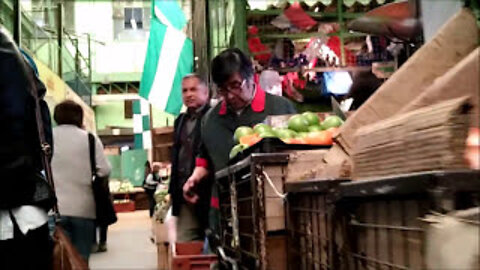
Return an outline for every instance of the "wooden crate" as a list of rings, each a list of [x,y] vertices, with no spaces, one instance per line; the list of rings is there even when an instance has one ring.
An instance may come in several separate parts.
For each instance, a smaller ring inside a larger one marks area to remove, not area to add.
[[[160,242],[158,243],[157,244],[157,252],[158,270],[170,270],[171,268],[171,255],[170,246],[168,242]]]
[[[242,266],[248,269],[261,269],[264,265],[268,269],[279,269],[270,267],[272,263],[278,263],[279,259],[287,256],[274,255],[279,252],[286,255],[285,245],[268,244],[279,240],[272,240],[271,235],[284,236],[286,227],[285,216],[284,184],[288,181],[296,181],[309,178],[317,163],[321,163],[326,150],[298,150],[281,153],[254,154],[232,166],[221,171],[216,174],[217,182],[219,186],[220,212],[221,212],[222,245],[230,256],[235,257],[242,253],[241,258],[237,258]],[[271,257],[277,257],[277,260],[267,260]],[[279,250],[272,249],[273,246],[278,247]]]
[[[480,188],[480,182],[476,181],[479,176],[478,171],[444,171],[396,176],[385,178],[374,179],[370,181],[354,181],[340,185],[341,200],[336,202],[336,206],[344,225],[342,234],[344,242],[341,250],[342,264],[342,269],[428,269],[426,264],[425,251],[427,243],[425,236],[425,224],[422,220],[428,214],[433,212],[444,213],[478,206],[478,196]]]
[[[287,270],[287,237],[284,235],[280,235],[278,236],[268,236],[266,245],[268,252],[267,259],[268,265],[267,269],[278,270]]]
[[[260,175],[260,178],[264,180],[264,189],[266,208],[265,206],[265,211],[267,231],[276,231],[285,229],[285,216],[284,201],[276,192],[284,194],[284,185],[286,182],[301,181],[314,178],[320,173],[321,173],[325,165],[322,160],[324,155],[328,150],[323,149],[319,150],[292,150],[284,152],[284,153],[288,154],[288,164],[267,164],[262,167],[264,173],[272,180],[273,188],[265,178]]]

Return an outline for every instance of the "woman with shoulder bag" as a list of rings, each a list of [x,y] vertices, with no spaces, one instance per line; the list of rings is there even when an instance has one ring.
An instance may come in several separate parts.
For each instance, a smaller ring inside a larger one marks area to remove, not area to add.
[[[54,119],[59,125],[53,129],[54,147],[55,151],[52,160],[52,164],[53,176],[55,180],[55,189],[58,200],[58,205],[61,216],[60,223],[74,246],[82,256],[88,261],[91,252],[95,231],[96,207],[95,200],[92,188],[92,170],[90,162],[90,154],[88,132],[82,129],[83,123],[83,110],[81,106],[73,101],[68,100],[56,105],[54,112]],[[96,174],[100,177],[107,176],[110,172],[111,168],[103,152],[103,146],[100,140],[95,136],[95,152]]]

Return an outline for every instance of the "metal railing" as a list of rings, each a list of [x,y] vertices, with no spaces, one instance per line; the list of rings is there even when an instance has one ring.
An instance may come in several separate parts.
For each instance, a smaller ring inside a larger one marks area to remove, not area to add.
[[[89,35],[78,35],[64,29],[61,34],[61,49],[59,43],[57,25],[43,26],[37,25],[32,18],[35,12],[47,12],[45,11],[33,10],[27,11],[22,9],[20,4],[21,12],[21,47],[33,55],[40,61],[47,66],[54,72],[78,95],[83,99],[85,103],[91,106],[91,75],[90,44],[91,40]],[[9,12],[4,12],[2,18],[2,24],[7,26],[12,25],[9,20],[13,21],[15,16],[5,16],[10,14]],[[7,9],[11,9],[11,15],[15,12],[12,0],[5,0],[1,6]],[[81,47],[86,49],[82,52]],[[55,9],[55,6],[49,9]]]

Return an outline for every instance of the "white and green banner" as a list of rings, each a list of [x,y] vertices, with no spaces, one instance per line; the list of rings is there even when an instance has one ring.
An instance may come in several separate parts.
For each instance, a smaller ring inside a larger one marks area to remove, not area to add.
[[[133,120],[134,142],[134,149],[152,149],[152,142],[150,114],[150,107],[149,102],[143,99],[138,100],[133,100]]]
[[[185,26],[187,22],[177,0],[152,0],[152,14],[150,34],[144,68],[140,85],[140,96],[146,99],[155,107],[177,116],[182,108],[181,87],[181,79],[187,74],[192,72],[193,68],[193,45],[192,40],[188,38],[182,30]]]

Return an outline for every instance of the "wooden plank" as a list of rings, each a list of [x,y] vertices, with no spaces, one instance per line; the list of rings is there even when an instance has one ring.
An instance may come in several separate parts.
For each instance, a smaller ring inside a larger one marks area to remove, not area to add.
[[[267,249],[267,260],[268,264],[267,269],[278,270],[287,270],[287,237],[283,235],[281,236],[268,236],[266,241]]]

